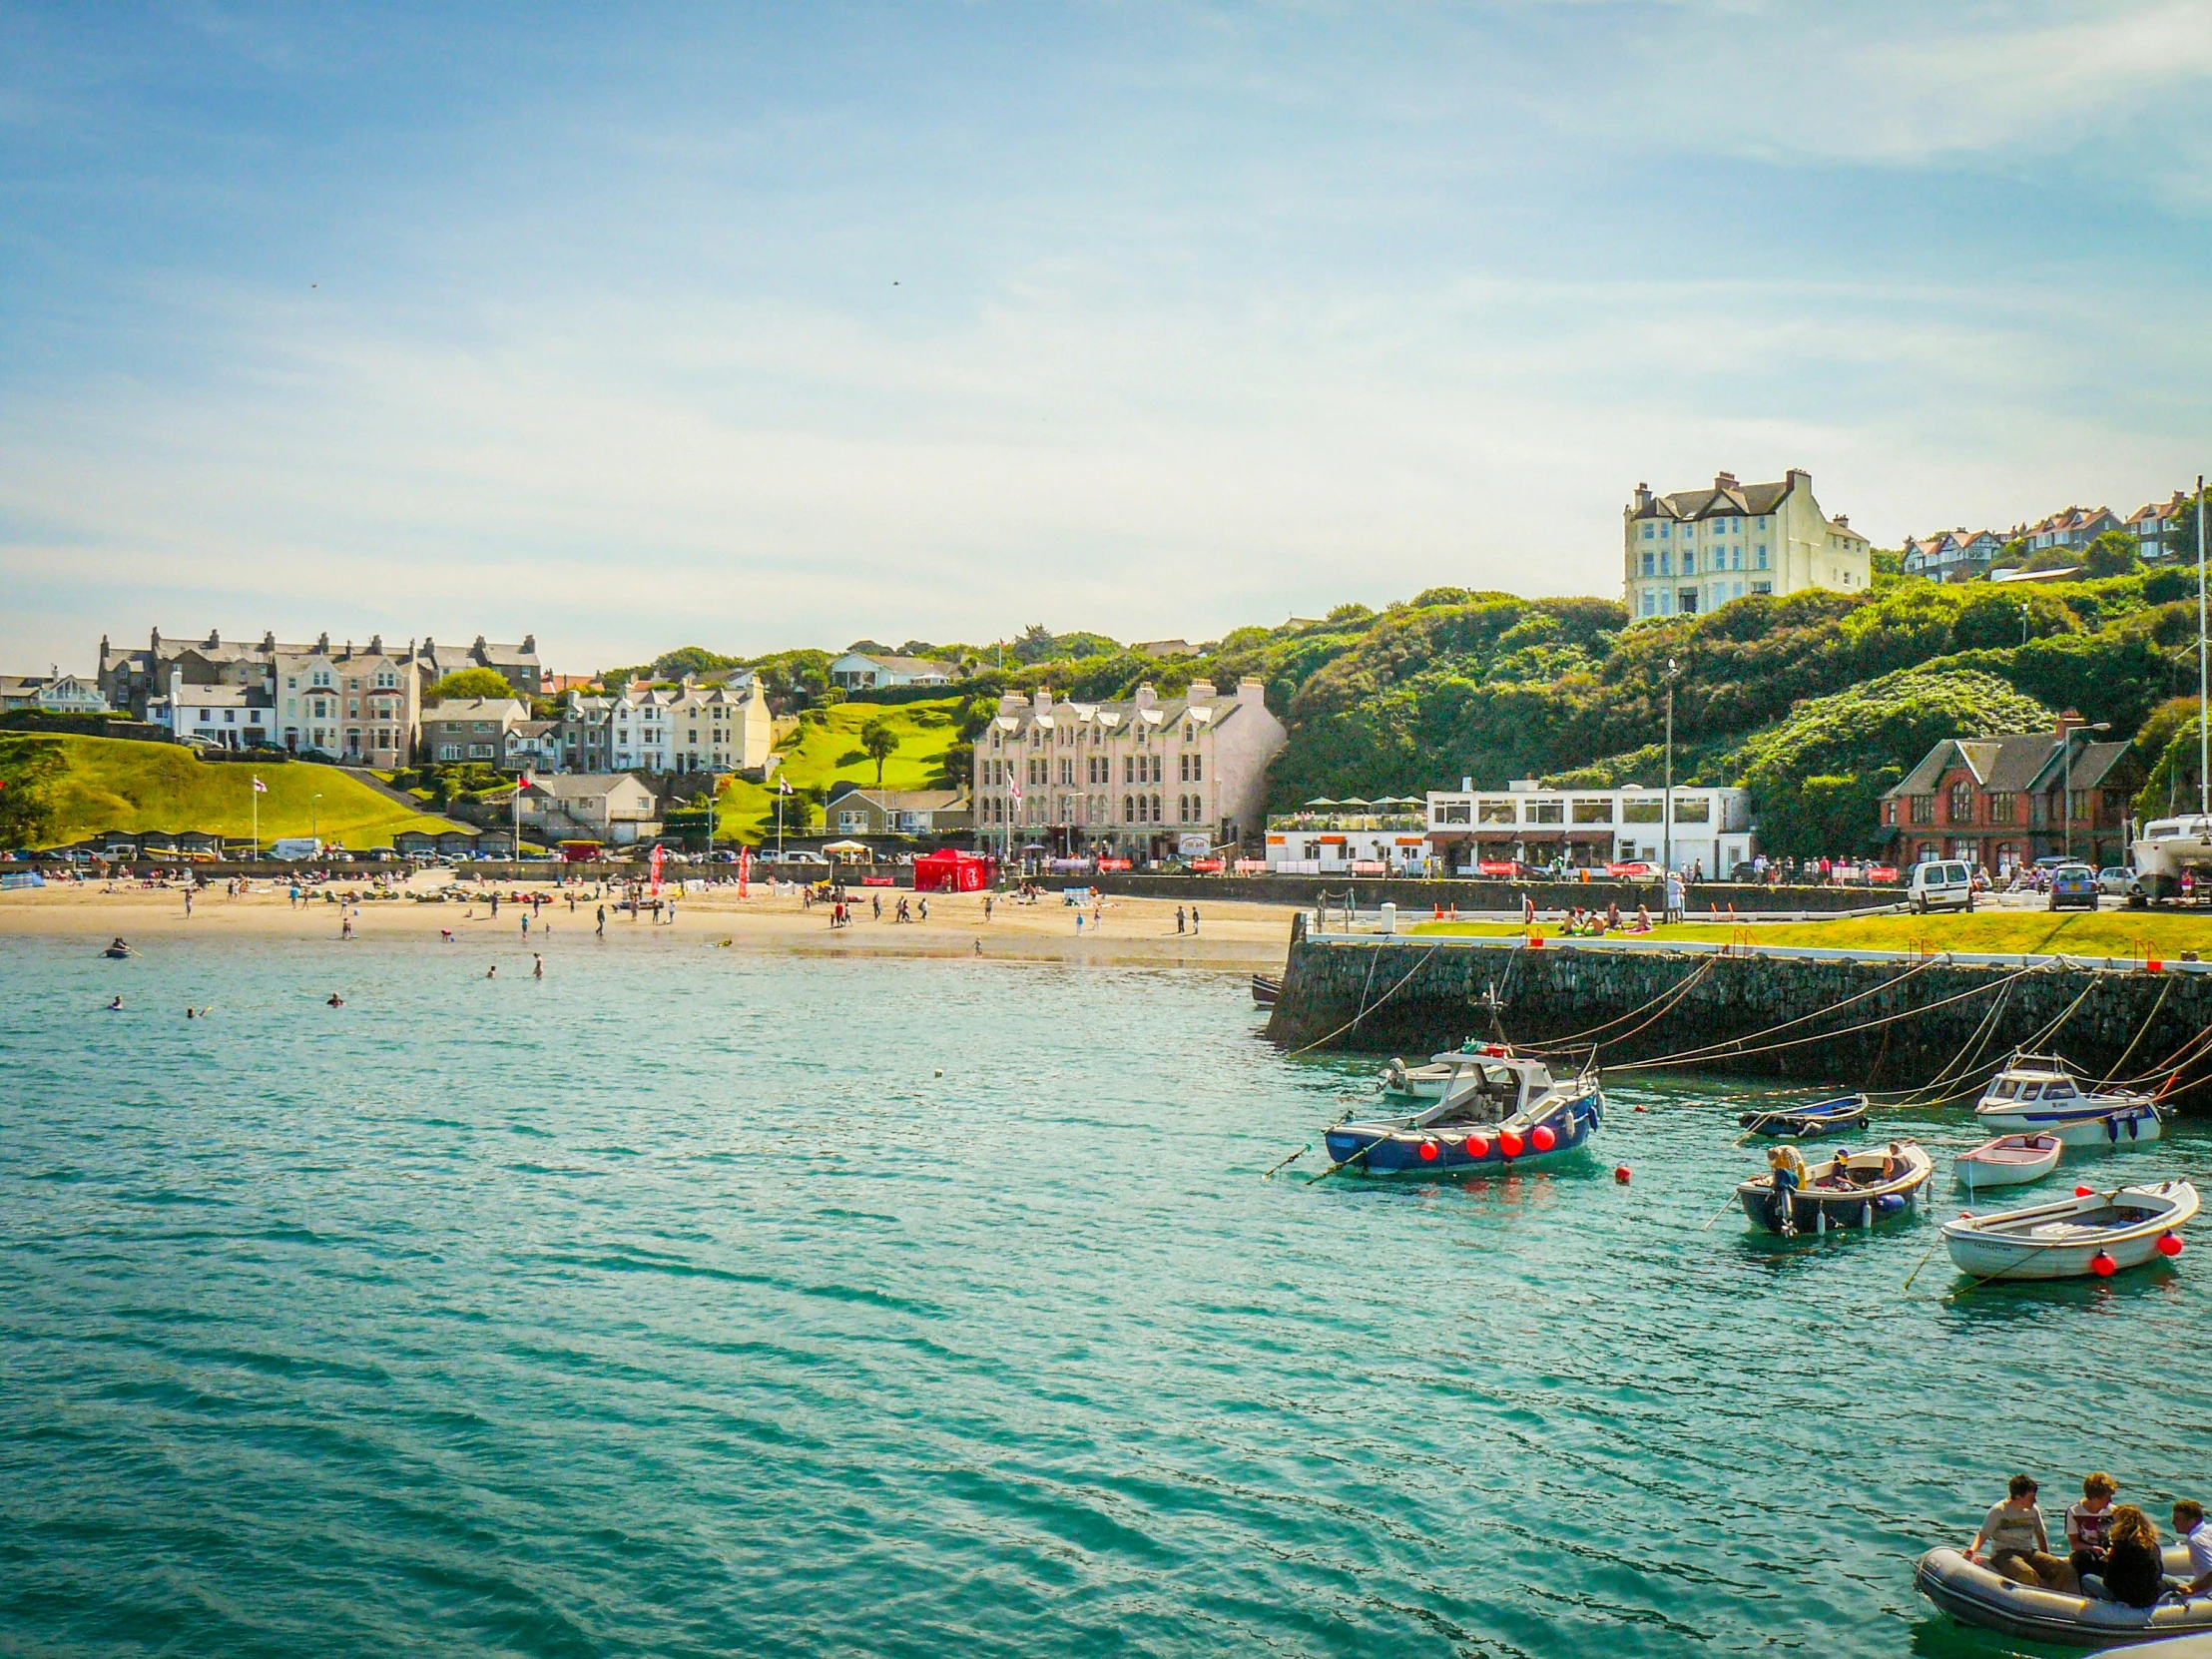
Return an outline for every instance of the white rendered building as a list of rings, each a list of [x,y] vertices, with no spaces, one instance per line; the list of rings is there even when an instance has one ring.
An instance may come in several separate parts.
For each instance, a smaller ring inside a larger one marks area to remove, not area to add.
[[[1473,870],[1483,863],[1549,864],[1563,855],[1571,865],[1593,867],[1635,860],[1663,868],[1671,843],[1672,867],[1723,877],[1754,854],[1749,794],[1744,789],[1675,787],[1670,794],[1657,788],[1551,790],[1531,781],[1516,781],[1503,791],[1429,792],[1426,799],[1428,835],[1440,862],[1453,873]]]
[[[561,744],[567,766],[586,773],[629,771],[726,773],[766,768],[773,748],[773,716],[758,676],[741,674],[709,687],[687,675],[680,686],[657,688],[633,684],[616,695],[595,697],[571,690],[562,721]]]
[[[1822,588],[1863,593],[1872,580],[1871,545],[1840,515],[1832,521],[1814,500],[1811,473],[1792,468],[1781,482],[1743,485],[1730,473],[1720,473],[1711,488],[1657,496],[1642,482],[1624,512],[1624,598],[1632,621],[1712,611],[1736,598]]]
[[[1262,829],[1267,768],[1288,739],[1284,726],[1266,707],[1261,681],[1246,678],[1231,696],[1221,696],[1209,681],[1195,681],[1181,699],[1162,699],[1146,684],[1127,702],[1075,702],[1040,689],[1031,700],[1009,693],[974,748],[973,790],[976,835],[986,843],[1002,838],[1016,849],[1033,840],[1065,854],[1081,850],[1136,857],[1205,854]]]

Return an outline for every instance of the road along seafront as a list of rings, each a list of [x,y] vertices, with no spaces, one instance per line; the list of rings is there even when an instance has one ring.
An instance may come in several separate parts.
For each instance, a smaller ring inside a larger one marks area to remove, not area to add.
[[[2062,1053],[2087,1076],[2134,1081],[2184,1108],[2212,1102],[2212,963],[1594,940],[1327,934],[1313,929],[1295,920],[1283,987],[1268,1026],[1269,1037],[1288,1048],[1336,1048],[1427,1055],[1478,1034],[1537,1048],[1596,1046],[1601,1064],[1847,1083],[1860,1089],[1956,1092],[1977,1085],[2015,1048]]]

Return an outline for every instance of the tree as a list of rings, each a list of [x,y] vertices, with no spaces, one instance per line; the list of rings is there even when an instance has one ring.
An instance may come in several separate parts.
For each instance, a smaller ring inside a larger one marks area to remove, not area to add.
[[[2169,520],[2170,532],[2167,538],[2168,559],[2194,566],[2198,557],[2197,535],[2198,531],[2197,497],[2193,493],[2183,498],[2173,519]],[[2212,531],[2212,487],[2208,487],[2206,494],[2206,520],[2208,531]]]
[[[2113,530],[2101,533],[2091,541],[2081,557],[2083,575],[2094,580],[2131,574],[2141,567],[2140,548],[2136,537],[2124,531]]]
[[[0,846],[23,849],[35,846],[51,827],[52,813],[45,786],[64,768],[62,747],[50,739],[8,737],[0,740]]]
[[[517,697],[517,693],[503,675],[490,668],[474,667],[445,675],[423,693],[423,702],[480,698],[504,699]]]
[[[882,787],[884,763],[898,749],[898,736],[891,724],[880,714],[869,719],[859,731],[859,742],[863,753],[875,763],[876,774],[875,783],[878,790]]]

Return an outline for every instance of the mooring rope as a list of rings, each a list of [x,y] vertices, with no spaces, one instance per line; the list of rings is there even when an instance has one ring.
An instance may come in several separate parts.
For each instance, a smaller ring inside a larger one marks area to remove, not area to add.
[[[1539,1047],[1558,1047],[1575,1043],[1637,1016],[1661,1002],[1678,999],[1703,976],[1711,972],[1722,958],[1717,953],[1706,956],[1690,974],[1637,1007],[1591,1027],[1543,1040]]]
[[[1352,1029],[1371,1013],[1382,1006],[1418,972],[1443,946],[1436,945],[1430,947],[1401,978],[1371,1005],[1364,1004],[1352,1019],[1322,1037],[1290,1052],[1290,1058],[1302,1054],[1322,1045]],[[1370,968],[1371,976],[1377,958],[1371,958]]]
[[[1978,986],[1924,1006],[1905,1010],[1834,1031],[1817,1032],[1803,1037],[1746,1048],[1725,1044],[1649,1061],[1635,1061],[1632,1069],[1656,1069],[1695,1064],[1702,1060],[1766,1053],[1872,1030],[1925,1014],[1997,988],[2009,980]],[[2035,969],[2020,969],[2008,977],[2016,978]],[[1788,1029],[1785,1025],[1771,1028],[1775,1030]],[[1739,1044],[1750,1039],[1736,1039]]]
[[[2008,1001],[2015,981],[2007,980],[1968,1042],[1952,1060],[1939,1069],[1936,1075],[1918,1087],[1903,1091],[1881,1091],[1882,1095],[1895,1092],[1896,1099],[1885,1100],[1886,1105],[1901,1108],[1941,1105],[1958,1096],[1936,1093],[1947,1084],[1963,1078],[1976,1063]]]
[[[1854,1005],[1893,989],[1937,964],[1931,958],[1861,993],[1840,1002],[1739,1038],[1709,1044],[1648,1060],[1634,1062],[1639,1068],[1676,1064],[1737,1050],[1742,1043],[1773,1035],[1809,1021],[1824,1019]],[[1855,1026],[1822,1035],[1837,1036],[1850,1034],[1854,1030],[1875,1028]]]

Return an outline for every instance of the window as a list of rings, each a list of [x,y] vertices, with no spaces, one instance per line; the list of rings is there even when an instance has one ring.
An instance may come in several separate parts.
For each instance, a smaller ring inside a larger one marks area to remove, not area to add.
[[[1948,793],[1948,822],[1955,824],[1967,824],[1973,822],[1972,786],[1969,782],[1961,780],[1952,785]]]
[[[1621,820],[1622,824],[1659,824],[1663,822],[1663,799],[1646,799],[1630,798],[1622,804]]]
[[[1699,611],[1698,592],[1695,588],[1683,588],[1676,593],[1676,610],[1682,614],[1695,614]]]
[[[1642,527],[1642,539],[1649,540],[1654,538],[1655,530],[1653,524],[1647,523]],[[1646,554],[1647,560],[1650,556]]]
[[[1122,806],[1122,818],[1125,823],[1134,822],[1134,814],[1133,797],[1125,794]]]
[[[1449,826],[1456,825],[1463,826],[1469,824],[1470,806],[1465,802],[1445,802],[1439,804],[1436,821],[1440,825]]]
[[[1997,824],[2012,824],[2018,821],[2017,795],[2012,792],[1993,792],[1987,798],[1987,813],[1989,822]]]
[[[1772,582],[1755,581],[1750,584],[1750,591],[1755,595],[1772,595]]]
[[[1693,550],[1685,550],[1682,557],[1681,566],[1681,574],[1686,575],[1694,575],[1696,571],[1696,556]]]
[[[1537,825],[1560,825],[1563,821],[1563,801],[1555,800],[1536,800],[1529,804],[1527,822]]]
[[[1607,798],[1578,798],[1572,802],[1572,822],[1577,825],[1607,825],[1613,822],[1614,814],[1612,801]]]
[[[1756,546],[1755,553],[1755,569],[1762,570],[1768,569],[1768,549],[1766,544],[1762,543]]]
[[[1679,825],[1698,825],[1709,824],[1711,820],[1712,798],[1708,796],[1684,796],[1678,795],[1674,801],[1673,821]]]
[[[1187,754],[1179,756],[1179,779],[1183,782],[1189,782],[1189,766],[1190,758]]]
[[[1641,571],[1643,576],[1650,577],[1656,574],[1656,556],[1654,552],[1647,550],[1642,554]]]
[[[1203,755],[1199,753],[1194,753],[1191,758],[1191,781],[1195,783],[1203,782]]]
[[[1916,795],[1911,797],[1911,823],[1917,826],[1933,824],[1935,819],[1935,799],[1932,795]]]
[[[1512,799],[1479,801],[1477,805],[1477,822],[1488,825],[1511,825],[1517,822],[1516,804]],[[1457,822],[1466,822],[1462,818]]]

